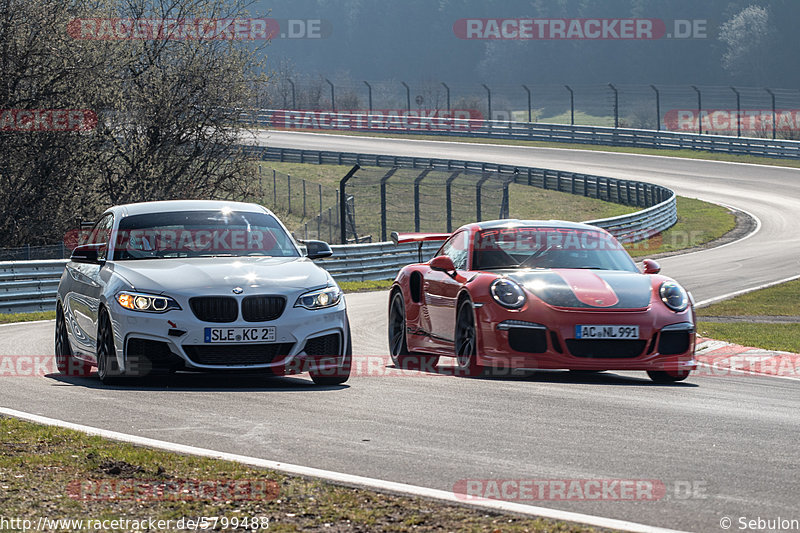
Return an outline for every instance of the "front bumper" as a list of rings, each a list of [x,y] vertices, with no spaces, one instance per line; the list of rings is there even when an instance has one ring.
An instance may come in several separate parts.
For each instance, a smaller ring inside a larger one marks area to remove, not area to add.
[[[657,313],[651,309],[619,312],[566,310],[550,308],[532,312],[513,312],[488,303],[475,309],[476,319],[479,328],[478,361],[484,366],[500,368],[594,370],[658,370],[676,373],[694,370],[697,366],[694,356],[695,344],[695,328],[689,313],[673,314]],[[575,326],[592,324],[609,325],[635,325],[639,327],[639,339],[612,339],[598,340],[576,339]]]
[[[118,364],[123,375],[145,375],[156,369],[206,371],[265,371],[278,375],[291,374],[315,370],[332,370],[344,363],[344,348],[349,342],[345,302],[343,297],[338,305],[326,309],[308,310],[304,308],[287,306],[278,319],[261,322],[246,322],[240,317],[235,322],[215,323],[200,321],[188,307],[181,302],[182,309],[159,314],[143,313],[124,309],[112,302],[113,309],[112,315]],[[256,328],[275,327],[275,341],[259,342],[206,343],[205,328]]]

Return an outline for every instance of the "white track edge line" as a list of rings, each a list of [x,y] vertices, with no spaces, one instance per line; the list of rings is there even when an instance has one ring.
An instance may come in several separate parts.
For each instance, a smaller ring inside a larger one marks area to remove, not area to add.
[[[705,307],[714,303],[725,300],[751,292],[772,287],[784,283],[800,279],[800,275],[795,275],[783,279],[766,283],[756,286],[743,289],[705,300],[696,303],[694,307],[699,308]],[[702,319],[702,317],[698,317],[698,319]]]
[[[69,429],[118,441],[155,448],[167,451],[231,461],[258,467],[276,470],[290,474],[324,479],[330,481],[387,491],[491,510],[575,522],[593,526],[634,532],[651,533],[683,533],[676,530],[667,529],[621,520],[497,500],[468,501],[459,499],[454,493],[442,490],[307,467],[169,442],[63,421],[8,408],[0,407],[1,414],[37,423]]]

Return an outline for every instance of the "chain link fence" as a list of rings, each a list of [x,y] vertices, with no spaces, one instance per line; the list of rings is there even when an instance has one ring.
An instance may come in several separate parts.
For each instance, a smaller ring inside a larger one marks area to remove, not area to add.
[[[322,78],[306,77],[298,80],[275,79],[268,88],[263,108],[275,109],[342,111],[353,110],[404,110],[417,113],[436,111],[470,110],[479,112],[483,119],[679,131],[711,134],[800,139],[800,89],[691,85],[680,86],[660,84],[529,84],[519,85],[471,83],[380,81],[333,80],[330,84]]]

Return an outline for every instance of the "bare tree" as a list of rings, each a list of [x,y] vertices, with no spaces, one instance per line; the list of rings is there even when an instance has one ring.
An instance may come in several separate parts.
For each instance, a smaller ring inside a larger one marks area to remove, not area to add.
[[[107,0],[105,4],[94,0],[0,0],[0,110],[85,109],[96,115],[98,124],[89,131],[1,131],[0,154],[0,244],[43,243],[58,239],[78,215],[94,215],[111,203],[180,198],[247,198],[253,183],[254,166],[238,147],[244,126],[238,121],[239,111],[254,104],[258,88],[264,81],[261,47],[267,42],[244,42],[229,38],[146,38],[84,39],[67,29],[76,19],[175,20],[229,20],[246,16],[245,5],[238,0]]]
[[[769,11],[765,8],[756,5],[752,5],[743,9],[720,27],[719,38],[726,46],[722,59],[722,67],[737,79],[745,79],[754,82],[764,79],[765,67],[765,59],[769,56],[768,50],[772,41]]]

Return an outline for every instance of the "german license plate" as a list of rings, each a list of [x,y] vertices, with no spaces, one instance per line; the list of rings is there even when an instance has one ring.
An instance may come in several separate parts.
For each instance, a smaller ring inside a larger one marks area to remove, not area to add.
[[[575,325],[575,335],[577,339],[639,339],[639,326],[623,325]]]
[[[234,343],[257,342],[274,342],[276,337],[276,332],[275,327],[269,327],[247,328],[240,327],[228,328],[210,328],[204,328],[204,343]]]

